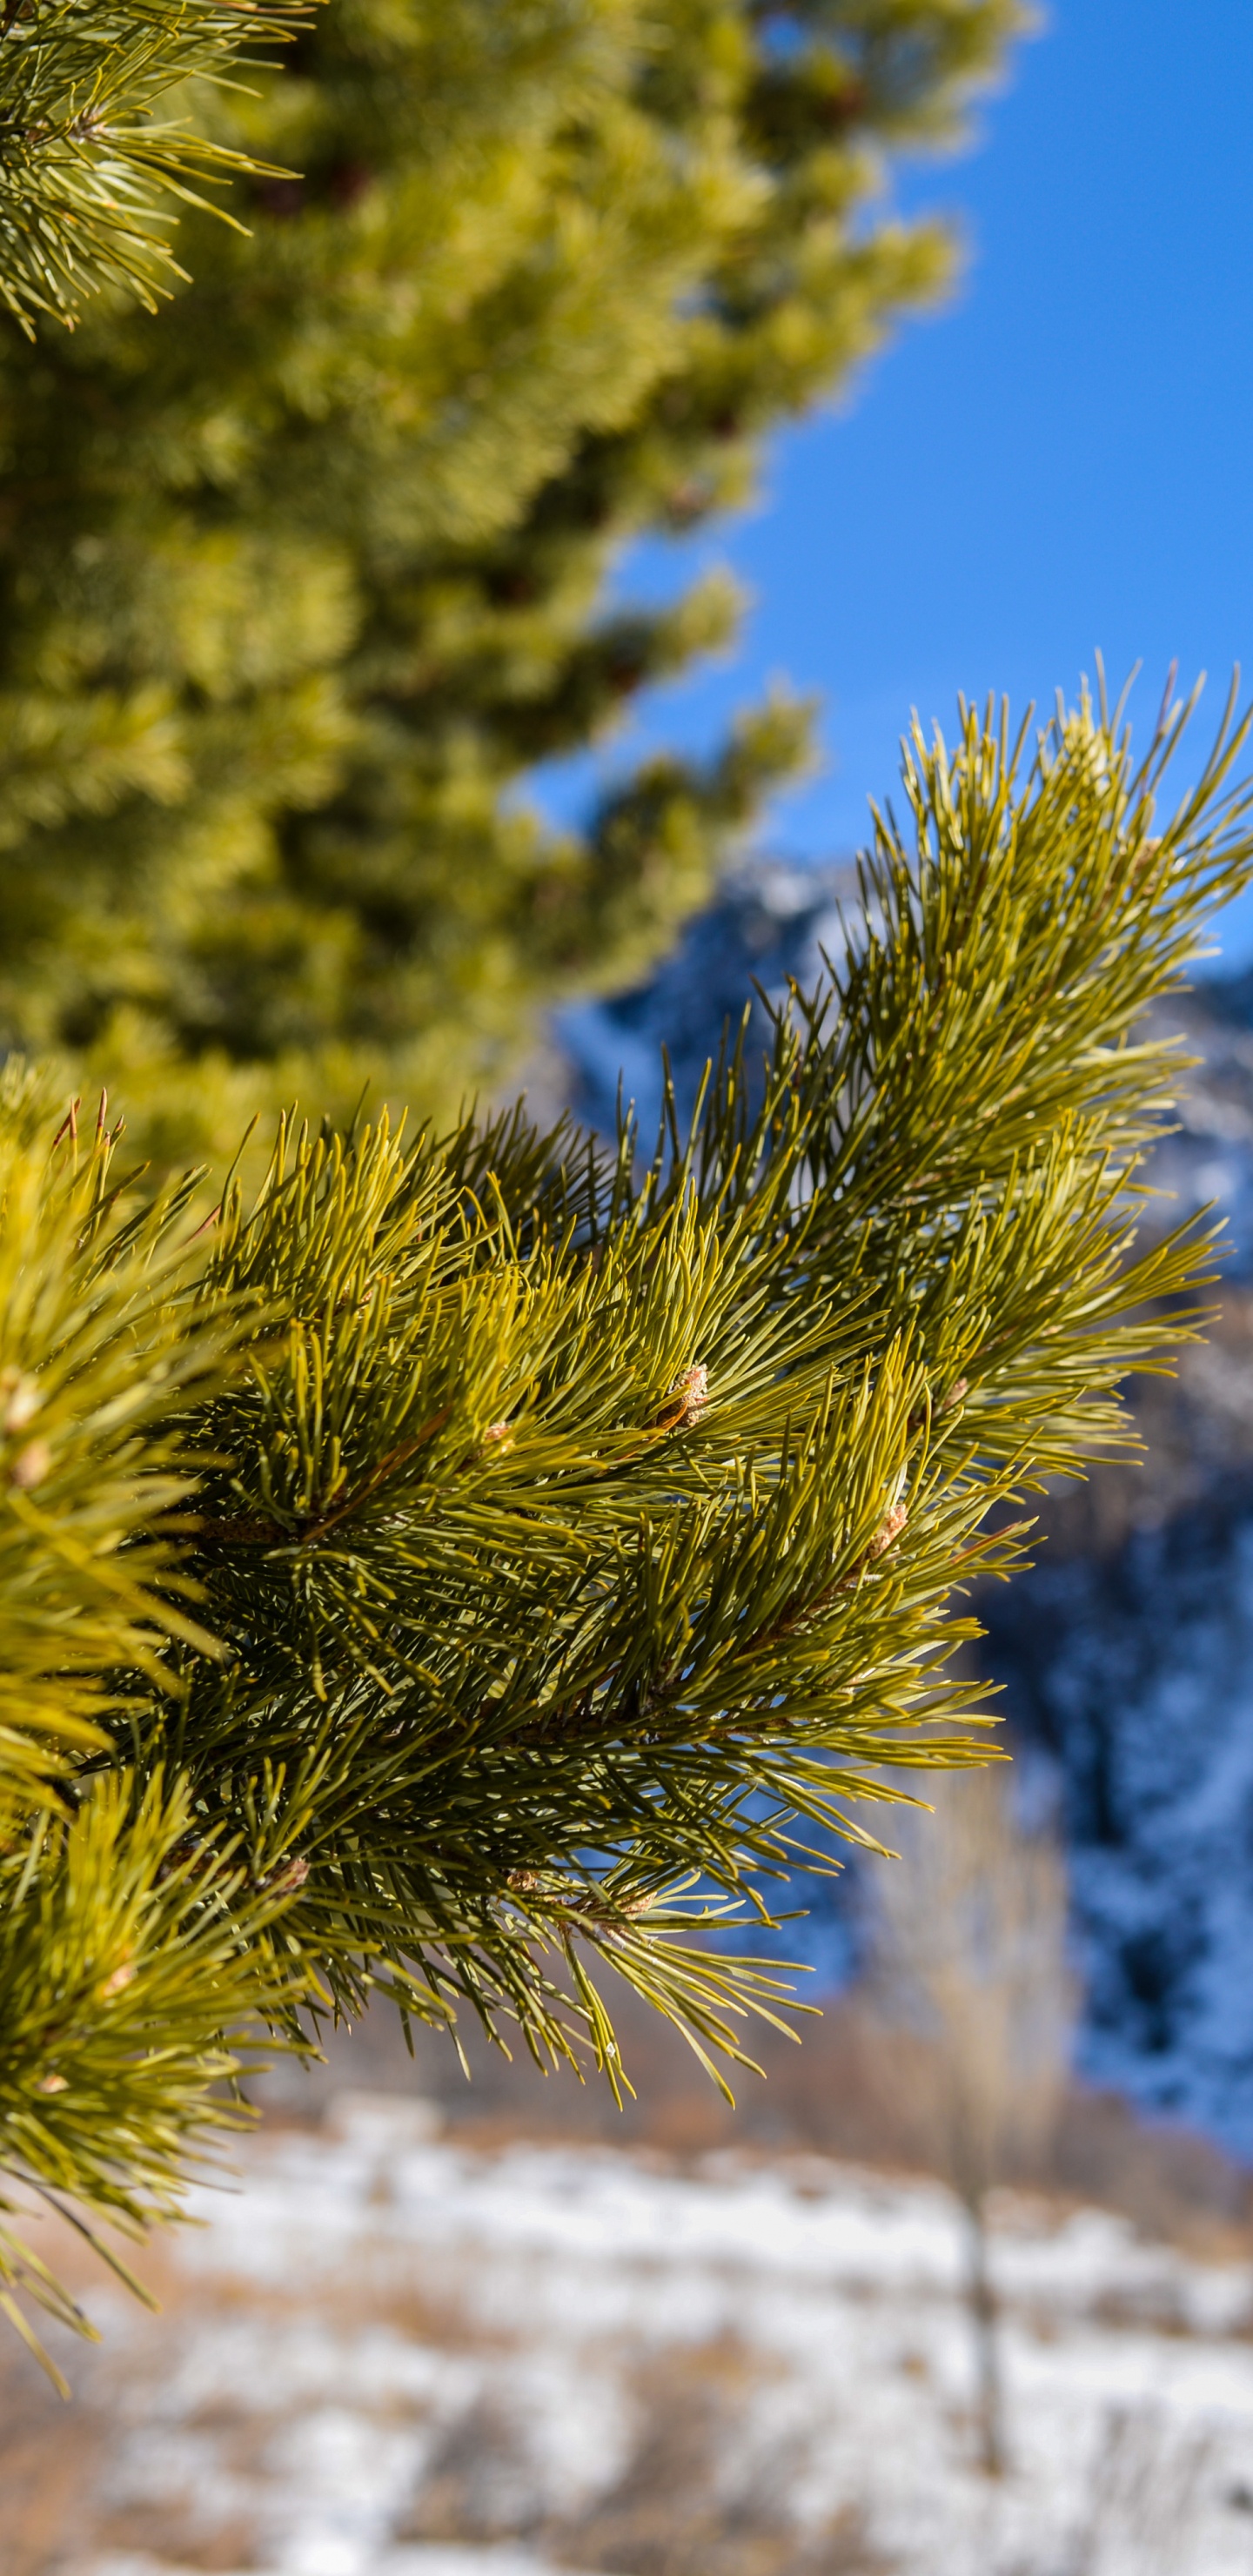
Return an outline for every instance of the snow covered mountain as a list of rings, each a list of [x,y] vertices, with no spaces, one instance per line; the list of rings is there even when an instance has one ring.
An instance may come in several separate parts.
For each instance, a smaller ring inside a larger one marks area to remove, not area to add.
[[[1105,1470],[1077,1497],[1061,1497],[1044,1512],[1038,1569],[980,1604],[990,1629],[985,1665],[1003,1685],[1010,1725],[1056,1765],[1070,1858],[1076,1933],[1088,1998],[1083,2070],[1154,2108],[1206,2126],[1235,2152],[1253,2159],[1253,974],[1208,980],[1169,1009],[1199,1064],[1185,1079],[1180,1129],[1157,1150],[1153,1180],[1175,1196],[1168,1218],[1216,1200],[1229,1222],[1221,1318],[1211,1341],[1186,1355],[1175,1387],[1152,1384],[1135,1398],[1150,1453],[1145,1468]],[[660,1107],[660,1044],[668,1045],[681,1100],[690,1101],[726,1020],[737,1022],[756,982],[773,993],[818,974],[821,948],[842,944],[837,904],[852,890],[849,870],[807,871],[761,862],[740,872],[648,988],[565,1016],[561,1028],[579,1108],[597,1124],[612,1127],[619,1076],[649,1138]],[[816,1962],[829,1972],[849,1947],[821,1892],[809,1921]]]
[[[855,897],[856,881],[852,867],[800,868],[761,860],[745,864],[727,879],[720,901],[695,922],[676,951],[648,985],[613,999],[572,1008],[559,1015],[556,1031],[569,1068],[573,1102],[582,1117],[606,1133],[613,1133],[619,1085],[625,1102],[636,1104],[642,1138],[650,1144],[661,1112],[663,1044],[669,1056],[680,1107],[691,1107],[708,1059],[716,1056],[724,1025],[735,1034],[746,1006],[754,1010],[753,1038],[765,1043],[766,1023],[753,986],[780,997],[792,977],[804,986],[818,980],[824,947],[838,954],[844,943],[838,905]]]

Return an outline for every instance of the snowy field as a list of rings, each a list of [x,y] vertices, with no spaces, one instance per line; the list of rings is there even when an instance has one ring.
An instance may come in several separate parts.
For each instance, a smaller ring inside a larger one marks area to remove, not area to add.
[[[274,2576],[532,2576],[554,2567],[637,2576],[1253,2576],[1253,2265],[1195,2262],[1105,2214],[1005,2199],[996,2220],[1013,2464],[995,2483],[975,2468],[971,2353],[960,2299],[961,2241],[954,2205],[938,2184],[893,2181],[814,2158],[710,2158],[693,2168],[598,2147],[474,2146],[443,2138],[420,2104],[348,2094],[322,2130],[266,2132],[249,2145],[236,2189],[199,2195],[201,2226],[176,2240],[160,2319],[97,2295],[107,2351],[74,2366],[84,2394],[63,2419],[80,2473],[73,2514],[18,2561],[21,2576],[171,2576],[171,2571],[274,2571]]]

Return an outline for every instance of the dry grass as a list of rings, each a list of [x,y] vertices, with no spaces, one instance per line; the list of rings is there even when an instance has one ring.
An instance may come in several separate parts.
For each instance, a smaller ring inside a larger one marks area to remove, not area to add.
[[[625,2576],[888,2576],[888,2562],[870,2546],[862,2513],[851,2507],[818,2530],[799,2532],[787,2506],[793,2461],[775,2453],[768,2469],[729,2479],[728,2464],[752,2455],[745,2441],[761,2376],[761,2362],[732,2339],[646,2357],[632,2372],[630,2386],[634,2428],[628,2457],[616,2479],[587,2509],[562,2517],[518,2512],[526,2477],[511,2421],[491,2404],[477,2408],[456,2427],[433,2466],[402,2539],[483,2542],[520,2535],[556,2563]]]
[[[319,2324],[347,2337],[367,2321],[444,2352],[477,2352],[503,2366],[448,2427],[394,2540],[522,2541],[556,2563],[623,2576],[890,2576],[888,2562],[871,2549],[860,2512],[848,2510],[821,2530],[799,2533],[787,2509],[792,2462],[782,2453],[745,2475],[746,2436],[764,2365],[733,2338],[646,2356],[627,2369],[626,2397],[633,2428],[627,2457],[613,2481],[580,2510],[555,2515],[506,2392],[509,2338],[479,2332],[446,2300],[430,2301],[411,2290],[382,2305],[341,2285],[318,2301]],[[108,2493],[113,2456],[143,2411],[144,2396],[176,2366],[186,2327],[239,2307],[278,2321],[305,2313],[299,2302],[230,2283],[183,2284],[166,2272],[163,2305],[104,2366],[91,2351],[76,2356],[76,2392],[69,2405],[57,2397],[13,2339],[0,2343],[0,2576],[54,2576],[86,2554],[131,2553],[214,2576],[255,2563],[258,2535],[245,2514],[224,2511],[194,2485],[163,2499],[117,2499]],[[180,2421],[213,2437],[213,2456],[225,2481],[254,2474],[292,2393],[277,2391],[274,2415],[217,2396]]]
[[[63,2400],[4,2320],[0,2320],[0,2576],[47,2576],[96,2536],[94,2501],[109,2445],[108,2368],[100,2349],[49,2327],[43,2340],[73,2388],[71,2399]],[[100,2286],[84,2247],[68,2228],[49,2218],[38,2232],[38,2251],[80,2295]]]
[[[1090,2510],[1074,2564],[1073,2576],[1098,2576],[1111,2559],[1134,2565],[1138,2576],[1172,2576],[1186,2546],[1213,2451],[1212,2435],[1203,2428],[1171,2439],[1151,2406],[1111,2408],[1093,2477]]]

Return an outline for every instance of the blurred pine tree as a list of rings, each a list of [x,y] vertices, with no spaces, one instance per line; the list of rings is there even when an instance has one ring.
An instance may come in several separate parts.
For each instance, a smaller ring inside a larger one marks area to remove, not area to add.
[[[896,222],[874,200],[884,154],[951,134],[971,86],[994,70],[1021,15],[1018,0],[572,0],[326,0],[251,93],[190,84],[186,101],[206,142],[300,170],[238,179],[224,199],[247,235],[187,210],[177,245],[193,280],[157,320],[112,298],[74,331],[0,349],[0,904],[0,1036],[117,1081],[160,1158],[233,1142],[246,1106],[293,1094],[343,1113],[366,1079],[425,1110],[504,1077],[542,1001],[620,984],[645,969],[709,892],[718,862],[804,748],[804,712],[783,702],[758,710],[711,762],[652,761],[603,807],[585,835],[548,833],[512,792],[531,764],[592,740],[636,690],[731,632],[736,608],[726,582],[704,582],[666,613],[615,614],[600,603],[614,554],[640,530],[688,527],[746,494],[761,432],[839,383],[903,312],[937,294],[954,262],[945,226]]]

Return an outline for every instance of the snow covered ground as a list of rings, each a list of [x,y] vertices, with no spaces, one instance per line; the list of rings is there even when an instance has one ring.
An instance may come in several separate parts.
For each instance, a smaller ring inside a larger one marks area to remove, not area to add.
[[[794,2156],[766,2162],[722,2155],[685,2170],[651,2154],[515,2143],[489,2148],[445,2137],[420,2103],[348,2094],[322,2130],[265,2132],[247,2148],[237,2188],[198,2196],[203,2226],[178,2238],[165,2316],[153,2322],[109,2296],[106,2353],[93,2364],[81,2439],[92,2466],[76,2546],[21,2561],[53,2576],[170,2576],[176,2570],[273,2571],[275,2576],[535,2576],[557,2567],[632,2576],[1246,2576],[1253,2570],[1253,2263],[1194,2261],[1102,2213],[1006,2199],[999,2209],[994,2263],[1002,2303],[1012,2467],[996,2482],[976,2469],[958,2215],[943,2188]]]

